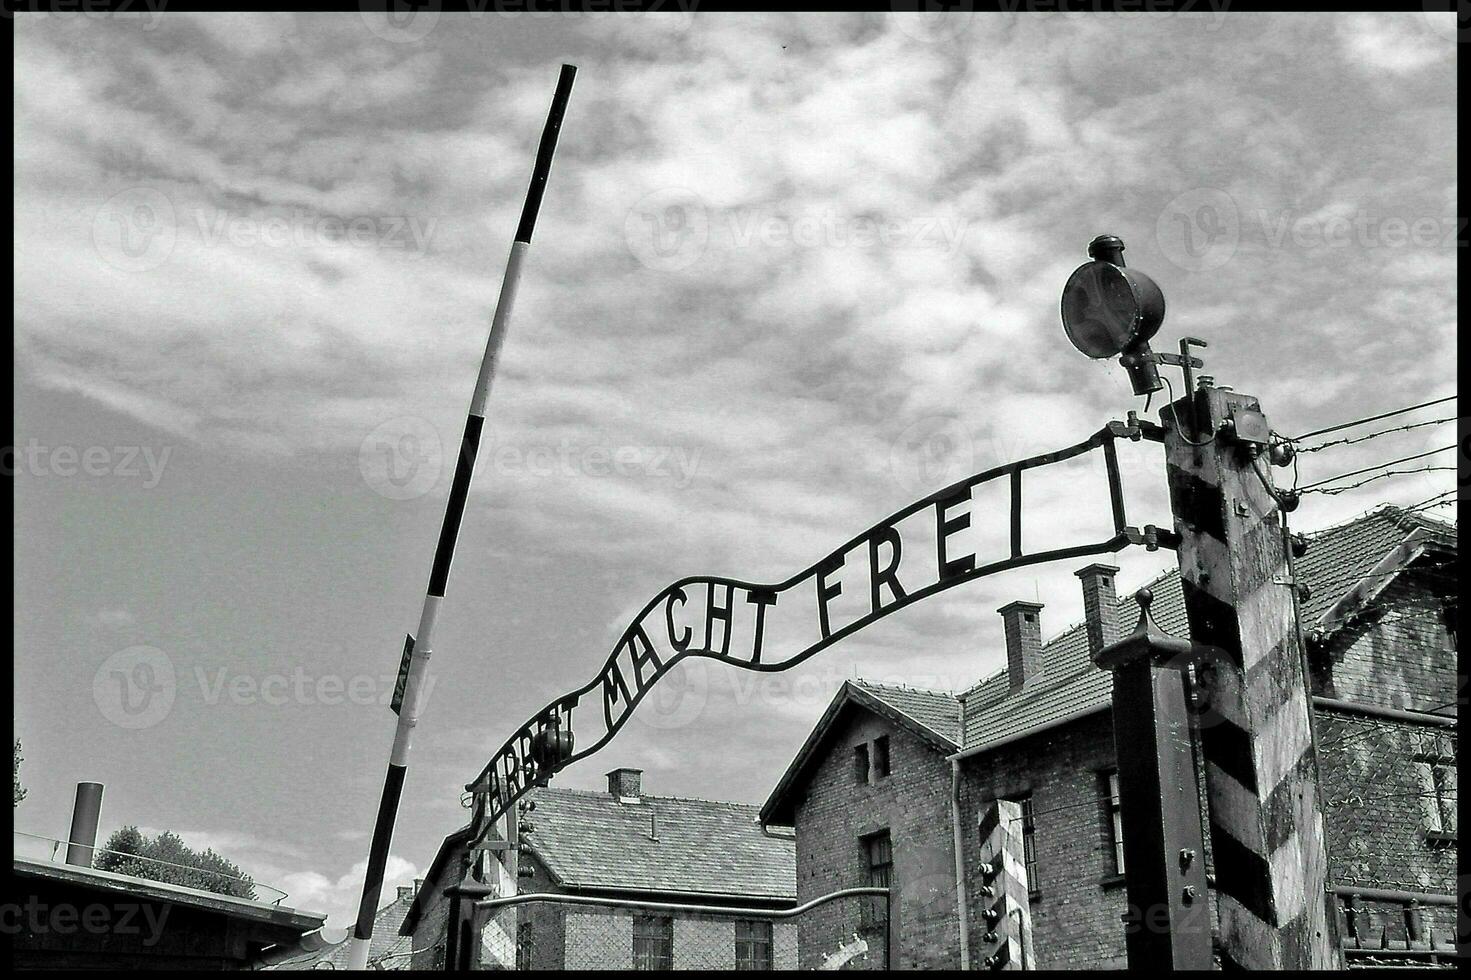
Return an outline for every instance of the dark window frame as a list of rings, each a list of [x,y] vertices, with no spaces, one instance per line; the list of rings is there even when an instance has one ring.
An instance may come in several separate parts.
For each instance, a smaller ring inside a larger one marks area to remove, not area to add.
[[[870,781],[870,774],[871,762],[868,742],[863,742],[854,746],[853,751],[854,778],[857,785],[868,785]]]
[[[861,839],[864,858],[865,884],[870,887],[891,887],[894,866],[892,837],[888,828],[864,835]],[[876,855],[882,859],[876,861]]]
[[[633,917],[632,934],[632,970],[673,970],[673,917],[665,915],[653,915],[637,914]]]
[[[890,740],[888,735],[881,735],[874,739],[871,755],[874,773],[877,779],[888,778],[892,773]]]
[[[736,970],[759,971],[774,971],[773,925],[770,920],[739,919],[734,922],[735,964]]]
[[[1017,801],[1021,808],[1024,867],[1026,872],[1030,897],[1034,898],[1040,895],[1041,890],[1037,868],[1035,809],[1032,795],[1028,794]]]
[[[1119,783],[1119,772],[1117,768],[1100,771],[1107,839],[1112,846],[1112,858],[1107,869],[1109,876],[1123,876],[1126,870],[1123,840],[1123,827]]]

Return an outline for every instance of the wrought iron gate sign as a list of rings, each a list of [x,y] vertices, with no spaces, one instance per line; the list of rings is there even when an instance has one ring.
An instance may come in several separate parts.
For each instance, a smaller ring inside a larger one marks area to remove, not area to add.
[[[1086,440],[1061,450],[998,466],[960,481],[910,505],[842,545],[820,561],[779,584],[758,584],[720,577],[691,577],[675,582],[649,601],[626,629],[595,679],[549,703],[507,740],[468,789],[474,796],[475,824],[481,835],[531,787],[543,783],[554,771],[595,753],[617,733],[652,687],[684,658],[703,657],[748,670],[772,672],[792,668],[830,645],[897,610],[963,582],[1024,565],[1116,551],[1130,544],[1164,544],[1170,533],[1147,525],[1141,530],[1127,525],[1115,444],[1117,438],[1160,440],[1158,426],[1132,419],[1128,423],[1112,422]],[[1112,513],[1113,535],[1096,543],[1028,552],[1022,539],[1022,481],[1025,471],[1063,462],[1096,449],[1103,451]],[[957,553],[951,539],[970,526],[972,490],[1002,477],[1010,480],[1010,553],[990,560],[973,553]],[[839,623],[832,607],[843,591],[838,574],[853,556],[867,553],[867,611]],[[794,649],[774,649],[766,636],[769,616],[798,606],[807,633]],[[906,559],[899,524],[926,511],[933,517],[925,523],[934,560]],[[583,725],[570,754],[553,761],[533,748],[549,741],[541,733],[574,731],[574,719]]]

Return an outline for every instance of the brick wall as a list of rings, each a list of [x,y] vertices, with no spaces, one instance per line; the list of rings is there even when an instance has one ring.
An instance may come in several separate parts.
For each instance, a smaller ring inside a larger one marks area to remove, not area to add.
[[[959,968],[949,793],[949,765],[944,754],[909,732],[865,711],[851,711],[835,725],[831,750],[815,767],[796,810],[798,898],[802,903],[839,889],[869,884],[863,837],[885,829],[890,833],[903,939],[896,968]],[[841,900],[802,915],[799,925],[802,968],[813,968],[860,932],[871,948],[861,965],[881,969],[884,962],[883,912],[862,914],[860,904],[874,905],[876,900]],[[859,786],[855,776],[853,748],[888,735],[891,776]]]
[[[1035,821],[1036,876],[1029,884],[1033,894],[1031,909],[1036,967],[1044,969],[1124,967],[1124,929],[1121,919],[1127,905],[1123,880],[1115,872],[1102,773],[1115,765],[1112,727],[1106,711],[967,761],[962,771],[962,818],[966,868],[975,868],[981,861],[977,823],[986,804],[995,799],[1031,798]],[[984,929],[981,914],[987,903],[978,895],[979,877],[967,876],[971,949],[978,950]]]
[[[1375,609],[1332,638],[1325,648],[1315,649],[1312,658],[1315,693],[1385,707],[1425,711],[1454,704],[1457,698],[1457,667],[1453,641],[1443,609],[1444,571],[1423,570],[1408,572],[1394,579],[1382,593]]]

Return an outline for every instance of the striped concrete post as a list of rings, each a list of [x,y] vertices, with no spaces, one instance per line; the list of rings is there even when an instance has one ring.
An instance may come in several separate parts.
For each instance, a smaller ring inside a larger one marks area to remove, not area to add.
[[[1170,493],[1180,542],[1178,558],[1192,641],[1205,652],[1199,679],[1206,706],[1198,718],[1205,764],[1221,953],[1229,966],[1251,969],[1343,969],[1344,963],[1329,885],[1323,814],[1317,779],[1308,690],[1277,500],[1268,488],[1271,466],[1232,433],[1261,438],[1267,426],[1256,397],[1204,386],[1162,411]]]
[[[403,682],[403,696],[369,854],[359,912],[349,951],[348,968],[366,969],[372,931],[415,728],[422,708],[423,684],[433,649],[433,632],[444,595],[477,455],[490,388],[513,308],[524,256],[529,248],[576,69],[564,64],[541,139],[530,185],[511,250],[471,402],[416,636],[410,636],[406,644],[407,672]]]
[[[1034,969],[1029,891],[1024,852],[1022,804],[1013,801],[995,800],[983,811],[979,826],[981,845],[981,886],[979,890],[983,905],[982,924],[985,929],[979,949],[981,966],[986,969]]]

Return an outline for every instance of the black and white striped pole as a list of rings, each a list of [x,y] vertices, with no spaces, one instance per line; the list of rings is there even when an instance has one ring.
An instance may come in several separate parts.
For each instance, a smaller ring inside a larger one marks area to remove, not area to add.
[[[512,311],[523,264],[543,196],[557,140],[576,71],[573,65],[563,65],[536,157],[532,178],[512,247],[470,406],[416,637],[410,635],[405,646],[406,670],[401,678],[401,698],[396,698],[398,720],[370,849],[360,907],[349,952],[348,968],[366,970],[373,926],[407,767],[413,732],[419,718],[424,679],[432,652],[433,633],[445,589],[480,441],[488,395]]]

